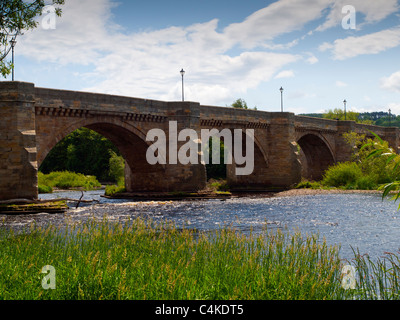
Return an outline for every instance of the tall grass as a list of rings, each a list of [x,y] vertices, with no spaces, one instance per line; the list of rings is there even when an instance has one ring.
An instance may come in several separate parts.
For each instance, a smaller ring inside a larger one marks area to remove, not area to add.
[[[351,293],[340,286],[341,266],[337,247],[327,246],[324,240],[315,235],[303,236],[298,233],[290,234],[285,231],[266,231],[262,234],[248,236],[227,227],[210,233],[202,233],[187,229],[179,229],[169,223],[158,223],[137,219],[123,223],[112,223],[105,220],[99,221],[93,220],[79,225],[75,224],[64,228],[51,226],[44,228],[32,227],[30,231],[19,234],[2,234],[0,238],[0,299],[91,299],[136,299],[275,299],[345,299]],[[44,265],[52,265],[56,271],[56,290],[44,290],[40,284],[44,276],[40,271]]]
[[[353,250],[355,258],[352,261],[357,272],[356,275],[357,287],[353,294],[355,299],[366,300],[400,300],[400,256],[397,254],[385,252],[383,257],[372,259],[367,255],[361,255],[357,250]]]
[[[100,182],[93,176],[88,176],[78,173],[65,171],[61,172],[53,172],[49,174],[38,173],[39,192],[47,193],[51,193],[53,190],[53,188],[65,189],[82,188],[85,190],[92,190],[101,187]]]

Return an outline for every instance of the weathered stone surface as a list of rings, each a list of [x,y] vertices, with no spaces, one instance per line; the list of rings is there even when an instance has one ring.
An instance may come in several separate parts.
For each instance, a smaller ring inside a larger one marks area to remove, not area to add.
[[[0,93],[0,114],[5,116],[1,119],[0,133],[0,200],[20,198],[32,199],[37,198],[37,174],[36,151],[36,142],[34,98],[34,84],[15,82],[1,82]]]
[[[204,188],[206,180],[205,166],[200,162],[200,151],[198,164],[170,164],[170,156],[167,152],[167,164],[150,165],[146,159],[146,152],[152,142],[146,141],[147,133],[153,129],[163,129],[169,142],[169,124],[176,121],[178,133],[183,129],[193,129],[201,139],[201,129],[229,129],[231,133],[236,129],[254,129],[254,171],[249,175],[236,175],[236,168],[241,167],[234,162],[227,166],[227,178],[232,187],[239,189],[251,189],[286,188],[299,182],[302,174],[317,180],[328,166],[336,162],[350,160],[351,151],[342,138],[343,132],[354,131],[371,135],[368,130],[373,131],[389,142],[398,151],[400,140],[399,129],[362,125],[349,121],[337,121],[297,116],[291,113],[269,112],[200,105],[194,102],[169,102],[91,93],[41,88],[35,88],[33,84],[20,82],[0,82],[0,199],[37,198],[37,169],[54,146],[67,135],[78,128],[85,127],[95,130],[109,139],[118,147],[126,161],[126,186],[129,191],[195,191]],[[178,141],[177,145],[178,151],[187,141]],[[242,144],[242,156],[244,154],[246,144]],[[202,142],[197,140],[198,146]]]

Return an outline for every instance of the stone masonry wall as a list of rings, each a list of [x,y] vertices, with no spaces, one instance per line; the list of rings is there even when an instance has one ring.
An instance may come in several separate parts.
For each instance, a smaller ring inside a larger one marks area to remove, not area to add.
[[[36,199],[38,195],[37,186],[37,171],[35,129],[34,100],[34,84],[15,82],[1,82],[0,85],[0,187],[0,200],[15,199]]]

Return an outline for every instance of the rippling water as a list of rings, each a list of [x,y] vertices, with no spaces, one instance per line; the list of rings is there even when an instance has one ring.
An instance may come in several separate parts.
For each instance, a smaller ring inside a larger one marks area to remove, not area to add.
[[[3,220],[2,228],[19,228],[28,226],[33,222],[40,224],[54,223],[59,224],[65,223],[66,219],[77,221],[88,219],[93,216],[101,218],[105,215],[112,220],[122,220],[138,216],[147,217],[157,220],[165,219],[174,221],[179,226],[183,225],[205,231],[214,229],[226,225],[245,231],[262,232],[266,228],[287,228],[291,230],[297,229],[303,233],[319,233],[321,237],[325,237],[328,244],[341,244],[341,257],[350,259],[354,256],[351,247],[359,249],[360,253],[367,253],[373,257],[381,256],[385,252],[397,252],[400,247],[400,213],[397,209],[398,204],[390,201],[382,201],[380,195],[366,194],[339,194],[287,197],[250,197],[229,199],[225,201],[217,200],[162,202],[139,202],[134,203],[122,200],[110,200],[101,198],[102,191],[86,192],[84,199],[98,199],[100,204],[81,206],[77,209],[72,208],[65,214],[48,214],[9,216],[0,216]],[[59,197],[80,198],[81,192],[64,194],[41,195],[42,199]]]

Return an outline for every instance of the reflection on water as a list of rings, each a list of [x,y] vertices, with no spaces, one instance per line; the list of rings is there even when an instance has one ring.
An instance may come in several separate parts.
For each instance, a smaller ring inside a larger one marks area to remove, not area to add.
[[[12,216],[0,216],[3,221],[2,228],[19,228],[28,226],[34,222],[41,225],[49,223],[60,224],[65,223],[67,219],[71,221],[81,221],[93,217],[101,218],[105,215],[111,220],[124,220],[140,216],[159,221],[165,219],[174,221],[179,227],[184,225],[189,228],[194,228],[205,231],[211,230],[225,226],[231,226],[244,232],[262,232],[266,229],[285,228],[292,230],[297,229],[305,234],[318,233],[327,240],[328,244],[341,244],[341,256],[349,259],[353,257],[351,246],[359,249],[361,253],[367,253],[373,256],[381,256],[385,251],[396,252],[400,249],[400,214],[397,210],[397,204],[389,201],[382,201],[380,195],[366,194],[340,194],[288,197],[283,198],[275,197],[256,197],[236,198],[223,201],[219,200],[183,201],[131,202],[124,200],[110,200],[101,197],[103,191],[86,192],[83,200],[98,200],[99,204],[92,205],[85,204],[74,210],[75,203],[71,203],[71,209],[65,214],[47,214]],[[69,192],[65,193],[39,196],[43,199],[66,198],[80,199],[81,192]]]

